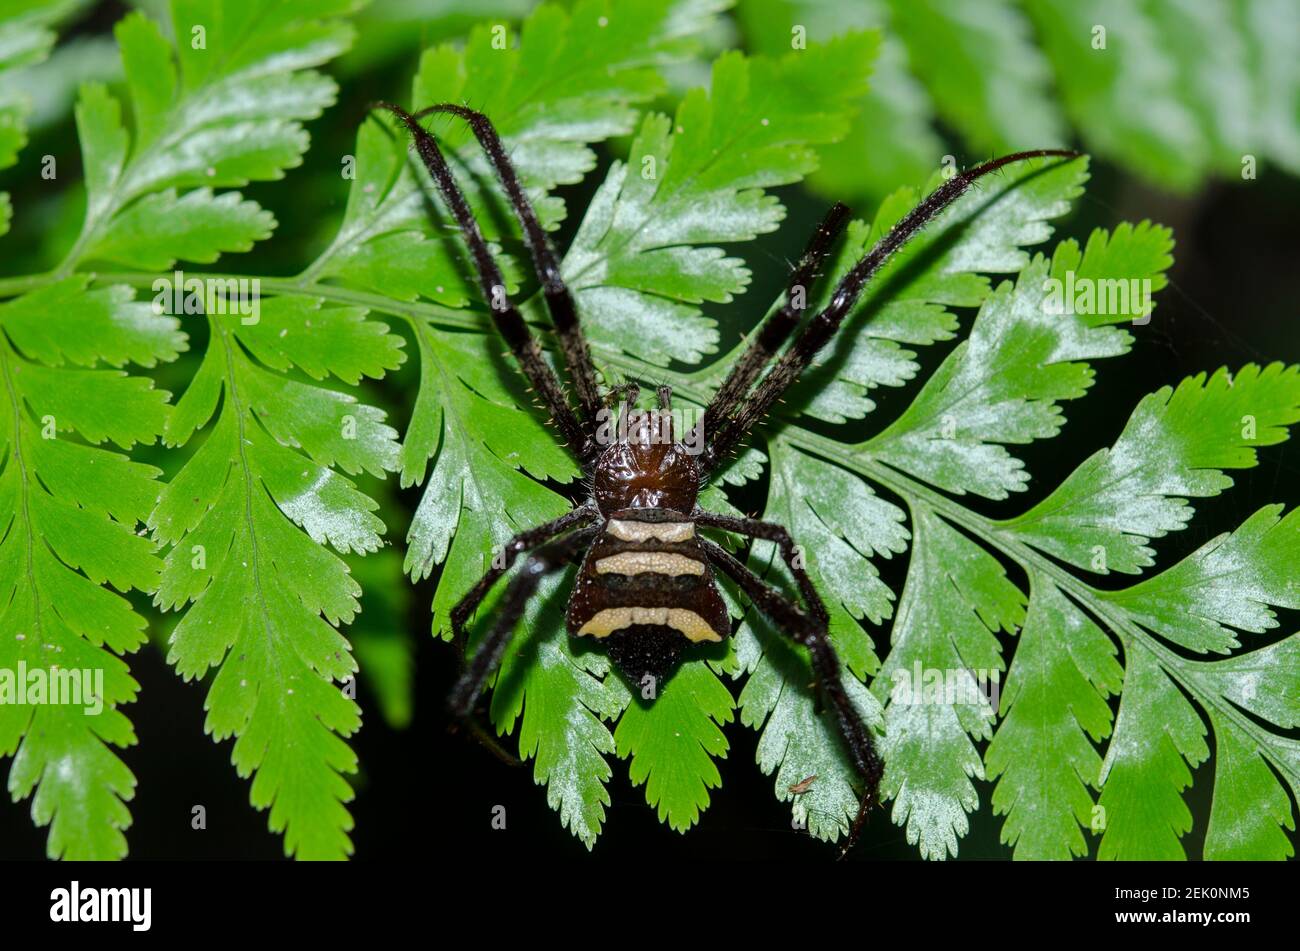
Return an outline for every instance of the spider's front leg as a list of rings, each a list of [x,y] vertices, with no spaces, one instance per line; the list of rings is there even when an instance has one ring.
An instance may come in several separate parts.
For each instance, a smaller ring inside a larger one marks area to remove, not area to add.
[[[495,622],[454,686],[448,702],[451,713],[462,719],[468,718],[478,695],[492,672],[496,669],[528,602],[545,576],[570,564],[589,547],[597,529],[588,528],[579,530],[533,551],[520,570],[511,580],[501,601]],[[489,572],[470,595],[477,591],[493,573]],[[465,600],[452,613],[459,611]],[[492,580],[501,575],[503,568]]]
[[[601,404],[597,375],[588,344],[582,331],[575,301],[563,279],[560,266],[534,209],[528,199],[504,144],[489,118],[481,112],[453,103],[441,103],[418,110],[413,118],[439,113],[454,115],[467,122],[491,163],[520,225],[560,342],[562,355],[574,384],[582,417],[589,427],[594,427]]]
[[[842,859],[857,841],[870,809],[878,803],[878,787],[884,769],[868,728],[845,690],[841,679],[843,667],[830,641],[825,607],[806,572],[798,566],[792,541],[784,528],[770,523],[700,512],[696,515],[698,524],[718,527],[774,541],[781,548],[783,557],[796,578],[808,608],[806,613],[781,592],[766,583],[751,570],[719,546],[706,539],[700,539],[710,562],[738,584],[756,607],[774,621],[783,633],[809,650],[817,686],[831,705],[839,730],[864,787],[857,812],[841,851]],[[744,530],[757,526],[764,534]]]
[[[566,389],[545,359],[540,344],[507,294],[505,279],[435,138],[417,122],[417,118],[394,104],[378,100],[369,108],[387,110],[403,123],[415,142],[416,150],[437,187],[471,253],[471,259],[493,322],[507,344],[533,389],[549,411],[564,440],[586,468],[593,462],[596,450],[592,436],[593,423],[589,417],[580,418],[569,405]],[[568,295],[561,282],[559,289]]]
[[[797,314],[790,311],[794,283],[815,274],[847,216],[841,205],[833,209],[814,236],[792,281],[783,309],[764,322],[746,354],[719,391],[705,416],[709,426],[709,445],[700,463],[705,478],[724,462],[759,421],[812,364],[818,353],[832,340],[874,276],[902,248],[977,181],[1011,163],[1038,158],[1076,159],[1080,153],[1062,149],[1041,149],[1008,154],[953,176],[924,198],[902,218],[839,280],[824,308],[809,319],[787,349],[772,364],[766,376],[759,378],[765,362],[773,357],[798,324]],[[742,383],[758,381],[747,395],[741,389]]]
[[[752,337],[749,345],[737,361],[703,413],[703,426],[709,433],[716,427],[724,427],[769,362],[797,327],[807,306],[814,282],[819,277],[836,239],[846,226],[850,215],[849,207],[841,203],[835,203],[814,232],[789,278],[782,306],[765,318]]]

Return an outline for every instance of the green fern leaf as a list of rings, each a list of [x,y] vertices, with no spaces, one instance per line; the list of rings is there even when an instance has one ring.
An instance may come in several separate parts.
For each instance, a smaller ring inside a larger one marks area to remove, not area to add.
[[[1277,677],[1292,661],[1284,644],[1210,664],[1187,662],[1145,634],[1146,629],[1194,651],[1226,653],[1239,645],[1237,631],[1262,632],[1277,625],[1272,607],[1296,604],[1297,588],[1288,576],[1296,539],[1296,519],[1279,519],[1280,507],[1266,507],[1250,518],[1235,533],[1215,539],[1176,565],[1122,590],[1104,592],[1076,586],[1072,596],[1093,611],[1125,645],[1126,669],[1114,663],[1115,645],[1064,596],[1045,572],[1032,574],[1030,611],[1003,701],[1004,722],[986,755],[991,774],[1003,774],[993,797],[996,810],[1009,814],[1003,838],[1015,844],[1017,857],[1066,857],[1088,851],[1077,826],[1103,833],[1098,855],[1103,858],[1183,858],[1179,838],[1191,828],[1191,815],[1179,794],[1192,782],[1189,770],[1207,757],[1205,724],[1176,684],[1206,710],[1220,750],[1207,857],[1285,857],[1291,851],[1278,826],[1291,827],[1290,809],[1277,805],[1286,795],[1265,763],[1273,763],[1294,789],[1296,778],[1290,741],[1244,718],[1225,701],[1243,704],[1237,670]],[[1228,482],[1217,467],[1254,465],[1254,451],[1241,443],[1242,431],[1217,425],[1254,397],[1268,407],[1265,423],[1273,428],[1293,419],[1300,402],[1293,370],[1276,365],[1188,379],[1172,395],[1165,389],[1142,402],[1133,418],[1144,421],[1142,457],[1158,462],[1152,470],[1121,466],[1111,477],[1132,482],[1113,502],[1125,507],[1126,518],[1105,531],[1093,526],[1091,501],[1073,512],[1065,505],[1035,507],[1054,512],[1053,524],[1034,542],[1070,561],[1068,545],[1078,536],[1131,549],[1134,537],[1153,521],[1162,531],[1184,528],[1191,509],[1176,493],[1202,495],[1220,491]],[[1103,765],[1082,731],[1099,741],[1111,734],[1106,695],[1122,691],[1120,715]],[[1263,701],[1263,720],[1285,728],[1293,722],[1281,689]],[[1096,468],[1094,455],[1057,490],[1082,483]],[[1133,422],[1106,459],[1132,452]],[[1268,428],[1260,444],[1283,438],[1283,429]],[[1124,569],[1136,572],[1152,562],[1148,549],[1140,562]],[[1064,757],[1043,757],[1043,749],[1068,752]],[[1103,789],[1095,805],[1087,787]],[[1080,566],[1104,569],[1104,560]],[[1250,819],[1225,818],[1249,811]]]
[[[1024,489],[1028,479],[1022,463],[1004,448],[1004,443],[1022,443],[1055,436],[1062,422],[1058,401],[1081,397],[1091,383],[1092,373],[1085,360],[1124,354],[1131,340],[1127,332],[1107,325],[1134,314],[1105,312],[1080,319],[1077,315],[1057,314],[1048,280],[1075,268],[1093,282],[1098,269],[1079,257],[1076,244],[1067,241],[1050,261],[1039,255],[1022,271],[1014,287],[1006,282],[984,303],[969,336],[948,357],[899,419],[868,443],[867,450],[893,466],[922,475],[929,482],[958,494],[969,492],[996,499]],[[1144,242],[1168,245],[1167,231],[1145,227],[1118,231],[1110,243],[1130,241],[1138,247],[1122,247],[1123,258],[1143,260]],[[1096,234],[1089,245],[1107,249],[1106,235]],[[1158,269],[1171,263],[1166,254],[1152,266]],[[1159,269],[1142,274],[1149,281]]]
[[[135,744],[134,728],[118,707],[134,700],[139,689],[123,658],[145,642],[145,622],[123,595],[131,590],[152,591],[158,586],[160,565],[151,542],[136,532],[159,496],[158,471],[99,445],[108,439],[123,449],[154,441],[165,425],[167,395],[146,379],[98,366],[173,360],[184,343],[174,318],[157,316],[123,286],[88,290],[86,277],[74,276],[0,305],[0,372],[4,379],[5,410],[0,420],[3,467],[0,471],[0,506],[5,522],[0,534],[0,693],[0,754],[14,756],[7,787],[15,800],[33,796],[33,821],[50,827],[46,853],[52,858],[105,859],[123,857],[136,778],[113,750]],[[53,689],[59,670],[77,678],[77,690],[67,696],[26,699],[24,671],[44,676]]]
[[[1201,4],[1164,0],[1137,5],[1109,0],[1086,9],[1061,0],[1025,4],[1025,11],[1036,25],[1045,54],[1053,64],[1066,109],[1097,154],[1113,157],[1167,187],[1189,188],[1211,169],[1240,178],[1245,156],[1274,160],[1294,172],[1300,168],[1300,143],[1294,119],[1294,92],[1300,79],[1296,63],[1297,10],[1287,3]]]
[[[887,34],[872,91],[860,100],[860,115],[844,144],[828,151],[824,172],[811,182],[827,198],[883,197],[900,184],[920,184],[937,165],[1064,142],[1068,124],[1091,153],[1117,163],[1158,187],[1186,192],[1212,174],[1228,180],[1255,180],[1260,165],[1270,162],[1294,174],[1300,171],[1300,135],[1294,115],[1300,80],[1297,10],[1284,0],[1237,3],[1155,0],[1137,4],[1114,0],[1085,5],[1062,0],[984,0],[962,4],[909,0],[740,0],[739,18],[748,42],[768,53],[802,42],[824,41],[849,31],[876,27]],[[947,145],[933,127],[938,119],[954,134]]]
[[[88,195],[85,222],[63,265],[66,270],[84,261],[101,260],[132,267],[165,269],[178,258],[210,263],[222,252],[246,250],[273,230],[274,218],[236,193],[215,194],[212,189],[281,178],[285,169],[299,164],[309,142],[300,122],[315,117],[335,99],[335,83],[311,69],[344,51],[351,39],[351,27],[338,18],[357,7],[355,0],[281,3],[270,13],[253,0],[175,0],[171,11],[174,31],[186,40],[173,48],[156,24],[140,12],[125,17],[116,28],[135,124],[133,137],[122,124],[120,104],[100,85],[84,86],[77,112]]]
[[[1154,563],[1147,540],[1184,527],[1193,513],[1185,498],[1214,496],[1232,483],[1220,470],[1255,466],[1255,446],[1272,445],[1286,438],[1285,426],[1300,419],[1300,372],[1275,364],[1262,370],[1248,365],[1235,377],[1222,369],[1207,381],[1203,374],[1148,396],[1138,407],[1114,447],[1099,452],[1084,463],[1043,501],[1008,526],[1026,541],[1074,565],[1102,573],[1112,570],[1134,573]]]
[[[1215,791],[1204,851],[1206,859],[1286,859],[1295,853],[1283,830],[1295,830],[1295,821],[1286,790],[1294,797],[1300,789],[1300,742],[1265,729],[1240,714],[1237,706],[1281,730],[1293,729],[1300,720],[1300,709],[1291,685],[1300,656],[1300,639],[1293,635],[1271,646],[1208,664],[1188,664],[1189,682],[1199,685],[1198,698],[1206,699],[1216,742]],[[1269,519],[1276,517],[1279,507],[1270,507]],[[1289,515],[1283,524],[1295,521]]]
[[[891,635],[891,650],[872,689],[886,707],[883,753],[886,763],[883,790],[895,800],[893,819],[898,825],[906,822],[908,842],[918,845],[922,857],[938,858],[957,853],[957,840],[969,830],[966,815],[979,803],[970,778],[984,778],[983,762],[972,741],[991,737],[995,713],[978,678],[988,681],[1004,669],[996,633],[1015,630],[1024,620],[1023,597],[995,559],[922,506],[913,507],[913,549],[908,578]],[[931,681],[932,672],[943,672],[937,688]]]
[[[1279,520],[1279,508],[1270,506],[1259,510],[1231,534],[1212,541],[1176,565],[1151,578],[1109,595],[1109,599],[1145,628],[1197,652],[1227,653],[1240,646],[1235,630],[1261,634],[1278,626],[1273,606],[1296,608],[1300,589],[1290,577],[1290,567],[1300,555],[1295,512]]]
[[[940,117],[960,131],[974,153],[1003,153],[1019,149],[1064,145],[1065,128],[1057,106],[1048,94],[1051,75],[1045,58],[1033,44],[1029,25],[1014,1],[992,0],[976,4],[950,4],[931,1],[888,0],[890,28],[905,42],[911,67],[927,81]]]
[[[171,633],[168,659],[187,680],[217,669],[207,700],[207,729],[217,741],[235,736],[233,762],[242,777],[257,773],[252,788],[252,804],[270,811],[270,829],[284,833],[286,854],[307,858],[340,858],[351,852],[351,819],[343,805],[353,796],[341,774],[355,771],[355,756],[342,739],[359,727],[359,708],[330,681],[346,679],[357,671],[348,644],[336,628],[355,617],[359,590],[343,561],[321,546],[327,544],[342,553],[377,550],[384,525],[372,512],[378,506],[330,467],[380,474],[397,466],[396,432],[383,423],[383,413],[337,391],[301,383],[279,373],[263,355],[268,338],[275,340],[275,358],[310,370],[322,335],[359,322],[363,312],[322,306],[319,300],[279,296],[263,305],[263,321],[250,326],[232,319],[208,318],[211,339],[201,368],[180,400],[163,436],[170,445],[184,444],[217,413],[206,439],[167,487],[149,521],[156,538],[169,546],[156,602],[164,611],[194,602]],[[356,338],[335,333],[334,353],[346,354],[347,368],[331,367],[335,374],[379,376],[399,363],[400,338],[382,335],[383,325],[371,324],[379,333],[368,351],[347,353],[341,346]],[[299,333],[283,336],[276,330],[296,325]],[[315,332],[300,332],[309,319]]]
[[[1101,776],[1104,787],[1098,804],[1107,821],[1097,857],[1103,859],[1114,858],[1171,860],[1185,857],[1178,839],[1191,829],[1191,814],[1180,794],[1192,781],[1188,764],[1199,765],[1209,755],[1203,723],[1148,650],[1139,648],[1126,657],[1126,670],[1119,716]]]
[[[1099,788],[1102,761],[1088,737],[1097,742],[1109,736],[1113,720],[1105,697],[1119,692],[1123,676],[1112,641],[1044,576],[1031,577],[1033,595],[1025,622],[1019,634],[1014,666],[1007,678],[1001,706],[1002,723],[985,756],[989,778],[1000,779],[992,798],[995,812],[1006,815],[1002,840],[1014,846],[1016,859],[1063,859],[1087,854],[1088,845],[1079,829],[1093,826],[1094,801],[1088,787]]]
[[[208,317],[209,347],[197,373],[165,427],[159,406],[149,435],[162,431],[168,445],[181,445],[217,414],[205,441],[147,514],[156,542],[170,545],[159,582],[139,583],[166,609],[196,602],[175,628],[170,659],[187,678],[218,667],[209,698],[208,728],[218,740],[235,735],[234,762],[242,776],[258,772],[251,792],[292,855],[338,857],[350,851],[345,801],[352,795],[340,773],[354,769],[355,757],[340,738],[357,728],[356,706],[329,683],[354,669],[346,643],[332,626],[353,617],[358,589],[341,562],[324,549],[373,551],[383,529],[371,502],[333,469],[379,475],[397,466],[396,433],[383,424],[383,414],[340,392],[304,383],[280,372],[294,367],[319,380],[330,374],[351,383],[399,365],[401,342],[357,308],[326,307],[316,298],[287,296],[271,300],[245,319]],[[169,268],[178,258],[206,263],[270,235],[275,219],[238,193],[213,190],[282,177],[308,147],[302,124],[334,100],[334,83],[311,69],[347,48],[352,29],[341,19],[356,3],[280,3],[270,12],[257,3],[177,0],[170,10],[177,46],[144,14],[129,14],[116,28],[134,125],[123,125],[121,104],[101,85],[84,86],[76,111],[87,188],[85,222],[56,274],[96,260],[140,268]],[[64,369],[30,374],[32,395],[72,421],[89,441],[147,437],[126,427],[149,426],[145,392],[115,382],[102,399],[77,390]],[[58,336],[44,330],[69,359],[139,360],[160,337],[157,321],[88,334],[84,314]]]
[[[736,12],[750,47],[769,56],[783,54],[796,42],[824,42],[841,34],[871,30],[884,31],[869,87],[858,103],[858,112],[843,140],[820,149],[821,165],[809,178],[810,185],[821,194],[845,201],[863,195],[877,197],[890,194],[902,184],[922,182],[929,177],[945,147],[930,125],[935,105],[921,82],[911,74],[907,49],[899,36],[888,29],[888,8],[884,0],[857,0],[851,3],[806,2],[802,0],[742,0]]]
[[[614,734],[619,757],[630,758],[629,775],[634,785],[645,784],[647,802],[657,809],[659,820],[681,833],[693,826],[709,803],[709,790],[718,788],[722,782],[713,759],[725,757],[729,745],[721,727],[732,720],[735,702],[729,689],[708,664],[689,664],[672,680],[671,689],[651,702],[630,702],[624,710]]]

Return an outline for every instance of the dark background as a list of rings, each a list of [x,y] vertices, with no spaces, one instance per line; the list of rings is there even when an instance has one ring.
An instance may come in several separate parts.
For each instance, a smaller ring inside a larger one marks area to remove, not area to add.
[[[1094,363],[1098,376],[1089,396],[1065,406],[1068,423],[1058,438],[1018,449],[1034,476],[1030,491],[1005,504],[977,504],[989,515],[1010,515],[1031,505],[1093,451],[1114,441],[1141,396],[1193,373],[1252,362],[1300,362],[1300,333],[1293,322],[1300,293],[1300,183],[1265,166],[1255,182],[1212,183],[1193,196],[1177,197],[1144,187],[1111,165],[1094,159],[1092,182],[1071,217],[1057,222],[1056,237],[1086,238],[1091,228],[1150,218],[1175,229],[1175,264],[1149,326],[1132,328],[1137,341],[1128,357]],[[450,647],[428,636],[432,580],[416,585],[407,624],[416,661],[415,717],[405,731],[388,728],[363,688],[364,727],[352,741],[363,766],[354,780],[357,859],[514,855],[581,856],[586,848],[563,828],[532,777],[532,766],[508,767],[464,735],[450,733],[441,703],[457,665]],[[126,709],[141,741],[121,754],[139,781],[128,835],[132,860],[281,858],[281,840],[248,804],[248,785],[230,767],[230,742],[214,745],[203,733],[205,685],[182,683],[152,643],[131,658],[132,671],[142,688],[139,701]],[[616,760],[605,831],[593,850],[596,857],[828,858],[835,850],[790,829],[789,806],[774,799],[771,780],[753,764],[757,733],[733,723],[726,730],[732,749],[718,764],[724,780],[696,828],[683,836],[662,825]],[[345,77],[339,104],[310,126],[314,148],[284,182],[245,189],[281,221],[275,237],[250,258],[227,255],[222,270],[290,274],[302,269],[341,214],[345,195],[337,179],[337,155],[348,152],[366,101],[407,89],[409,62]],[[1197,516],[1187,530],[1155,542],[1160,565],[1167,565],[1271,501],[1295,504],[1300,460],[1293,442],[1263,450],[1257,469],[1231,473],[1237,487],[1216,499],[1196,501]],[[799,187],[778,191],[791,212],[780,232],[731,250],[747,259],[756,276],[749,292],[728,308],[710,308],[726,328],[749,327],[781,287],[785,262],[793,258],[827,203]],[[0,801],[0,858],[40,858],[48,831],[32,827],[29,802]],[[7,188],[32,181],[32,156],[50,151],[71,169],[81,164],[69,122],[34,135],[22,161],[0,179]],[[987,806],[992,784],[977,781],[981,804],[960,847],[960,858],[1009,858],[1011,850],[998,842],[1002,822]],[[915,859],[918,853],[881,811],[865,832],[857,857]],[[1192,857],[1200,853],[1213,779],[1212,762],[1197,770],[1188,797],[1196,824],[1183,843]],[[380,385],[400,431],[405,425],[415,385],[409,365]],[[593,186],[604,176],[598,168],[583,186],[563,190],[572,213],[555,242],[565,248]],[[863,426],[864,435],[892,417],[916,390],[873,392],[881,407]],[[124,8],[104,3],[76,31],[89,34],[110,28]],[[10,247],[51,224],[18,215]],[[905,559],[879,563],[885,582],[901,591]],[[759,509],[766,486],[759,482],[733,498],[742,508]],[[1250,643],[1256,647],[1296,630],[1296,616],[1284,614],[1279,629]],[[207,830],[191,830],[191,808],[198,803],[207,809]],[[499,803],[507,809],[507,830],[491,829],[491,809]],[[407,522],[389,515],[390,539],[403,538]],[[16,258],[0,266],[7,273],[29,270],[31,262]],[[934,367],[947,349],[927,348],[925,370]],[[410,491],[397,497],[408,516],[419,496]],[[888,632],[872,630],[882,657]],[[963,165],[980,157],[957,154]]]

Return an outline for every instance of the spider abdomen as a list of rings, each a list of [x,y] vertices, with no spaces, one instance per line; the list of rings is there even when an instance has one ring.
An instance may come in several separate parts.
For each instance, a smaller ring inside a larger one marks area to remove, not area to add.
[[[730,633],[729,617],[695,532],[695,525],[686,515],[666,509],[629,509],[613,513],[586,554],[569,601],[567,624],[570,635],[595,637],[605,645],[611,659],[633,684],[643,685],[647,676],[661,682],[676,666],[683,651],[694,643],[719,641]]]

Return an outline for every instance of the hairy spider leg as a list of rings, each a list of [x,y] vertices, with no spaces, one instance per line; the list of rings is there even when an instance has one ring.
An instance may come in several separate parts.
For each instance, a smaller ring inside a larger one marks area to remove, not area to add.
[[[835,203],[815,230],[790,277],[782,304],[760,324],[745,351],[735,364],[703,413],[702,420],[706,434],[713,424],[732,415],[765,367],[797,327],[808,304],[810,292],[836,239],[850,219],[850,209],[842,203]]]
[[[1034,158],[1060,157],[1070,159],[1078,157],[1078,152],[1060,149],[1043,149],[1013,153],[980,165],[954,176],[932,192],[896,224],[873,247],[838,283],[827,306],[811,318],[790,347],[786,350],[735,413],[713,424],[712,437],[701,461],[701,469],[705,475],[714,471],[810,364],[816,355],[832,338],[870,280],[890,257],[979,179],[1011,163]]]
[[[840,679],[841,664],[827,639],[824,648],[816,648],[823,656],[814,656],[814,670],[827,695],[835,706],[837,721],[851,756],[864,782],[864,793],[842,856],[851,848],[871,807],[879,801],[878,786],[883,768],[869,731],[843,691]],[[829,626],[829,618],[822,600],[800,559],[792,537],[784,526],[759,520],[697,510],[695,514],[698,525],[718,528],[744,536],[773,542],[795,580],[814,627],[820,631],[823,641]],[[833,685],[826,688],[827,671],[834,671]],[[763,604],[755,602],[763,610]]]
[[[531,552],[520,570],[510,581],[498,607],[495,622],[454,686],[447,704],[453,714],[462,719],[469,717],[475,701],[491,673],[496,670],[528,602],[544,577],[573,563],[588,547],[599,529],[586,527],[545,545]]]
[[[792,537],[784,526],[755,519],[721,514],[697,508],[692,516],[698,525],[716,528],[746,537],[772,542],[776,545],[781,557],[794,576],[802,597],[816,620],[823,624],[829,624],[829,617],[810,577],[802,566]]]
[[[595,455],[594,440],[590,429],[582,424],[570,405],[564,386],[544,358],[540,345],[507,295],[504,277],[494,259],[468,204],[434,138],[413,116],[400,107],[388,102],[379,101],[371,104],[370,109],[386,109],[400,120],[414,139],[417,151],[443,197],[470,249],[483,293],[495,326],[506,342],[528,380],[549,411],[563,438],[578,456],[585,467],[590,467]]]
[[[877,753],[869,730],[845,690],[841,679],[843,667],[829,638],[825,608],[805,574],[799,583],[809,609],[806,613],[781,592],[767,584],[751,570],[719,546],[708,540],[701,540],[709,561],[735,582],[757,608],[769,617],[783,634],[808,649],[818,689],[830,703],[841,736],[864,785],[857,812],[841,849],[840,857],[844,858],[856,843],[868,814],[878,801],[878,787],[883,771],[883,764]],[[803,571],[791,564],[791,570],[799,576]],[[726,517],[714,515],[715,520]]]
[[[535,212],[522,187],[515,169],[496,130],[487,116],[475,110],[452,103],[441,103],[414,112],[415,119],[432,114],[452,114],[466,121],[493,166],[519,222],[561,346],[561,351],[576,392],[581,413],[589,429],[594,430],[602,403],[595,369],[588,344],[583,334],[574,298],[563,280],[559,264]]]
[[[501,559],[494,558],[487,571],[453,608],[450,617],[456,643],[463,653],[467,640],[467,623],[498,579],[505,575],[514,564],[519,555],[555,538],[567,531],[581,527],[595,519],[597,515],[594,506],[584,505],[568,512],[556,519],[539,526],[516,534],[500,550]]]

